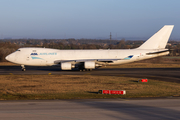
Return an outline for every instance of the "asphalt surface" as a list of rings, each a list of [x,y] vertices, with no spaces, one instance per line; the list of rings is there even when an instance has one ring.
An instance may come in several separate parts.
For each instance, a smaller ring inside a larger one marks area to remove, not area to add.
[[[0,101],[0,120],[168,120],[179,120],[180,118],[180,99],[165,99],[143,100],[132,100],[114,99],[110,99],[106,100],[102,99],[99,99],[95,100],[48,100],[40,101],[36,100],[32,101]]]
[[[0,75],[6,75],[10,74],[19,75],[25,74],[29,75],[33,74],[34,75],[43,75],[50,74],[69,75],[83,75],[87,74],[89,75],[108,76],[118,76],[131,77],[142,78],[146,78],[150,79],[151,78],[156,80],[167,81],[176,82],[180,82],[180,68],[101,68],[90,71],[81,72],[75,69],[76,70],[68,71],[61,71],[61,69],[57,67],[35,67],[27,66],[25,72],[21,71],[21,67],[19,66],[0,66]]]

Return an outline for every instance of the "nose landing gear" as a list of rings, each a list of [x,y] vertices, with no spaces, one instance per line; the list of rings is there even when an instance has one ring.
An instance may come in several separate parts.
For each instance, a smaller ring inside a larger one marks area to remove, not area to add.
[[[25,66],[23,65],[21,65],[22,69],[22,71],[26,71]]]

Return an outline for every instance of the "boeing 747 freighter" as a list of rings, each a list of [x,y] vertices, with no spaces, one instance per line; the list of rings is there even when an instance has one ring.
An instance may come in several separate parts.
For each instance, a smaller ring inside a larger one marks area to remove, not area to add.
[[[46,48],[20,48],[16,51],[5,57],[7,58],[5,59],[13,63],[20,64],[22,67],[22,71],[25,71],[25,66],[60,66],[62,70],[72,70],[72,68],[77,68],[80,70],[90,70],[103,66],[113,65],[117,65],[147,59],[165,55],[169,54],[169,50],[165,48],[171,33],[174,26],[175,25],[166,25],[162,28],[139,47],[134,49],[112,49],[90,50],[62,50]]]

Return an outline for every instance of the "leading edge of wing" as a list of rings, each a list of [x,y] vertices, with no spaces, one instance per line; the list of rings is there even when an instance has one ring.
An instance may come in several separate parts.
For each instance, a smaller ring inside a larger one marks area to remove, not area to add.
[[[119,58],[115,59],[86,59],[72,60],[57,60],[53,62],[56,64],[68,62],[73,62],[71,63],[75,62],[73,63],[79,63],[87,61],[91,61],[100,62],[106,62],[110,63],[114,61],[123,60],[129,60],[134,56],[132,55],[131,55],[127,57],[122,59]]]

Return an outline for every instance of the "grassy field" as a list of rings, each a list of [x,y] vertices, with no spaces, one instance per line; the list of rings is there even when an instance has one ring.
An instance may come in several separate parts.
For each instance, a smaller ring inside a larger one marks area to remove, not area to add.
[[[154,79],[149,79],[148,83],[141,83],[135,82],[139,79],[135,78],[125,77],[105,76],[77,75],[0,75],[0,100],[16,100],[39,99],[80,99],[103,98],[132,98],[149,97],[153,97],[176,96],[180,96],[180,84],[153,80]],[[97,94],[99,89],[122,90],[126,90],[127,95],[107,95]]]

